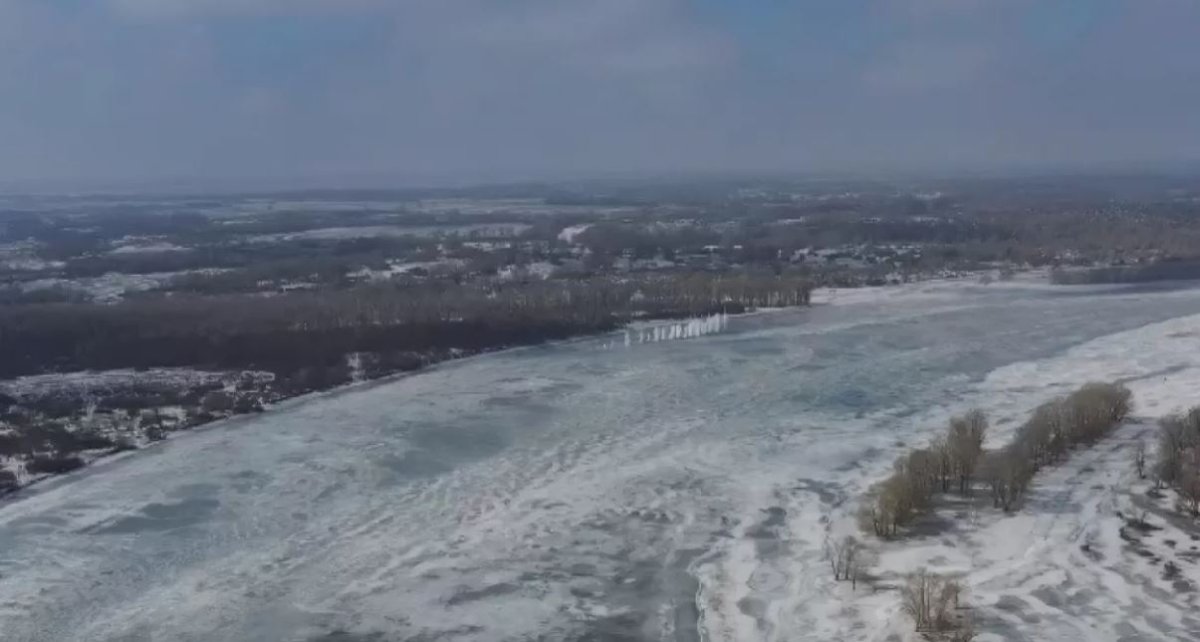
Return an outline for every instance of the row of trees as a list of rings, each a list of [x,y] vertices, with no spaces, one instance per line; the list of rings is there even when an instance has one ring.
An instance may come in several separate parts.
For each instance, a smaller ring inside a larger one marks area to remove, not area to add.
[[[955,491],[962,494],[969,494],[983,451],[983,445],[988,425],[986,417],[980,410],[972,410],[965,415],[951,419],[944,436],[937,438],[929,447],[915,450],[901,457],[895,462],[893,474],[873,488],[859,515],[860,525],[864,530],[881,537],[894,537],[917,516],[929,510],[937,493]]]
[[[1106,435],[1125,419],[1132,407],[1131,392],[1122,385],[1106,383],[1089,383],[1067,396],[1055,399],[1038,407],[1027,422],[1019,428],[1013,441],[1002,449],[988,454],[983,465],[994,506],[1007,511],[1012,510],[1022,499],[1034,474],[1042,467],[1055,464],[1063,458],[1070,449],[1078,445],[1091,445]]]
[[[1012,442],[994,451],[984,452],[983,445],[988,425],[985,415],[978,409],[951,420],[945,435],[935,440],[929,447],[911,451],[896,461],[893,474],[872,489],[859,515],[861,529],[881,537],[895,537],[918,516],[930,510],[937,493],[956,492],[962,495],[970,494],[977,479],[982,479],[989,489],[994,506],[1006,511],[1013,510],[1023,497],[1034,474],[1042,467],[1056,463],[1073,447],[1091,445],[1107,434],[1125,419],[1132,407],[1131,392],[1119,383],[1089,383],[1072,393],[1039,406],[1028,421],[1018,429]],[[1184,452],[1191,453],[1200,472],[1200,429],[1193,429],[1195,438]],[[1200,504],[1200,476],[1198,472],[1197,481],[1198,508]],[[1200,426],[1199,410],[1193,420]]]
[[[1012,441],[998,450],[986,451],[983,446],[989,428],[986,416],[978,409],[951,419],[945,431],[927,447],[911,451],[897,459],[892,475],[872,488],[858,516],[862,530],[884,538],[896,537],[918,516],[930,510],[938,493],[970,494],[980,480],[990,489],[993,506],[1009,512],[1020,502],[1033,476],[1040,468],[1060,461],[1073,447],[1092,445],[1119,425],[1133,408],[1130,390],[1115,383],[1088,383],[1070,394],[1040,405],[1016,432]],[[919,570],[908,575],[900,588],[901,608],[924,639],[948,642],[969,642],[977,637],[975,626],[960,603],[965,588],[957,578]],[[1200,407],[1185,415],[1166,419],[1163,424],[1159,479],[1180,488],[1195,483],[1193,512],[1200,515]],[[870,550],[850,536],[841,541],[826,543],[826,557],[836,580],[859,581],[874,559]]]

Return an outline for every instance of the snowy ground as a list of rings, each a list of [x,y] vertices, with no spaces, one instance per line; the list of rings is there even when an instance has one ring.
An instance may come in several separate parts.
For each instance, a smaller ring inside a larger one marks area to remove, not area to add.
[[[55,288],[62,288],[81,292],[97,303],[114,303],[120,301],[127,294],[155,289],[167,284],[176,278],[191,274],[218,274],[228,270],[223,268],[206,268],[195,270],[139,274],[128,274],[111,272],[98,277],[72,278],[46,278],[28,281],[21,284],[21,288],[26,292]]]
[[[993,510],[984,498],[975,507],[940,511],[953,525],[942,533],[882,545],[880,562],[874,569],[881,590],[866,588],[853,593],[843,586],[836,589],[849,606],[845,620],[830,629],[844,634],[847,622],[863,640],[909,639],[912,622],[899,611],[899,598],[892,588],[903,582],[903,575],[919,568],[962,578],[969,591],[966,602],[981,632],[979,640],[1054,640],[1075,641],[1190,640],[1200,638],[1200,619],[1196,615],[1200,568],[1195,563],[1200,530],[1188,520],[1177,520],[1183,528],[1171,524],[1175,515],[1166,499],[1156,502],[1144,497],[1150,483],[1139,481],[1133,467],[1133,453],[1139,440],[1152,441],[1154,425],[1133,420],[1096,448],[1074,453],[1067,463],[1040,473],[1024,506],[1012,516]],[[1139,547],[1123,539],[1123,531],[1141,536],[1126,520],[1142,514],[1146,501],[1154,505],[1147,518],[1152,530]],[[1166,563],[1171,560],[1180,568],[1178,576],[1166,575]]]
[[[431,237],[448,236],[465,238],[474,235],[485,237],[499,236],[514,237],[529,229],[531,225],[520,223],[492,223],[484,224],[432,226],[408,226],[386,225],[320,228],[294,232],[254,235],[246,237],[246,241],[258,243],[274,243],[301,240],[329,240],[386,237]]]
[[[69,393],[75,395],[100,394],[107,391],[145,387],[183,389],[217,383],[230,385],[240,378],[253,378],[262,379],[271,375],[265,372],[215,371],[198,370],[186,368],[152,368],[143,370],[125,369],[98,371],[85,371],[57,374],[33,375],[0,381],[0,392],[17,397],[37,397],[54,394]]]
[[[1188,405],[1200,379],[1200,290],[1008,287],[959,281],[897,287],[800,310],[733,318],[719,332],[667,331],[687,339],[625,344],[622,334],[498,353],[446,364],[417,375],[288,402],[263,415],[239,418],[30,489],[0,508],[0,628],[8,641],[395,640],[884,640],[904,629],[893,594],[834,584],[820,553],[827,533],[845,530],[862,491],[885,473],[898,453],[932,436],[948,416],[978,405],[990,413],[1000,440],[1037,404],[1088,379],[1125,379],[1136,394],[1143,419]],[[1194,639],[1183,594],[1165,592],[1154,567],[1115,548],[1111,501],[1102,489],[1119,484],[1136,424],[1106,443],[1037,478],[1029,507],[1013,518],[981,513],[969,528],[884,553],[881,570],[897,572],[922,564],[965,571],[988,639],[1042,640],[1141,639]],[[1093,532],[1100,561],[1086,565],[1075,539]],[[1167,549],[1162,537],[1145,546]]]
[[[1157,418],[1200,403],[1200,316],[1190,315],[1085,342],[1051,358],[1020,362],[991,371],[955,408],[927,412],[929,426],[942,426],[947,416],[971,407],[984,408],[997,423],[988,440],[992,448],[1007,442],[1034,405],[1069,392],[1085,381],[1122,381],[1135,392],[1136,417],[1095,448],[1074,453],[1066,463],[1038,474],[1026,505],[1013,516],[989,508],[986,501],[971,509],[939,510],[939,517],[954,523],[945,533],[885,543],[867,540],[881,559],[871,570],[881,581],[855,592],[844,586],[831,586],[842,606],[830,605],[829,616],[814,624],[827,639],[911,639],[911,622],[901,611],[895,588],[906,574],[921,568],[962,578],[970,591],[969,602],[982,632],[979,640],[1200,640],[1200,617],[1195,613],[1200,582],[1200,525],[1179,517],[1170,491],[1157,501],[1146,496],[1152,484],[1137,477],[1133,464],[1137,443],[1144,442],[1153,462]],[[854,500],[835,512],[826,531],[832,538],[857,533],[852,514],[858,503]],[[1137,547],[1122,537],[1128,519],[1148,512],[1152,530]],[[922,294],[933,301],[953,286],[941,283],[922,286]],[[1165,572],[1168,560],[1179,566],[1178,574]],[[796,610],[811,610],[807,603]]]
[[[156,253],[184,251],[188,248],[165,241],[161,238],[127,236],[115,242],[115,247],[110,250],[110,254],[152,254]]]

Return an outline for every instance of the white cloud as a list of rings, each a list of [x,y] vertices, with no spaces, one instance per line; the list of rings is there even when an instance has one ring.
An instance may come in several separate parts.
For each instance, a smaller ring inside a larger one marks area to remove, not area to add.
[[[970,42],[905,42],[887,51],[865,70],[863,78],[868,87],[882,91],[916,92],[947,88],[962,87],[985,78],[988,66],[995,58],[996,52],[986,44]]]
[[[489,56],[537,58],[542,63],[617,72],[654,72],[667,73],[720,67],[731,59],[734,47],[725,35],[697,23],[688,15],[686,2],[679,0],[523,0],[518,2],[500,3],[474,2],[469,12],[448,3],[436,11],[422,6],[401,15],[415,20],[424,35],[411,34],[416,37],[435,38]],[[428,29],[431,21],[444,28]],[[486,67],[489,61],[482,57],[479,64]]]
[[[417,0],[311,0],[102,0],[114,11],[120,15],[141,18],[186,18],[306,12],[339,12],[360,11],[366,9],[380,10],[397,4],[413,2]]]

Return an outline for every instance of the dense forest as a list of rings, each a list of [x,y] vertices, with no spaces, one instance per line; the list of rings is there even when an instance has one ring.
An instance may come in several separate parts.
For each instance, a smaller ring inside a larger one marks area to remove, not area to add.
[[[522,345],[612,329],[632,319],[697,316],[719,312],[738,312],[752,307],[807,304],[811,287],[803,277],[774,276],[685,274],[639,278],[456,285],[442,283],[386,284],[331,291],[303,291],[274,296],[233,295],[212,297],[178,296],[132,300],[109,306],[65,303],[0,306],[0,376],[8,377],[52,371],[177,366],[265,370],[287,376],[307,368],[341,369],[350,354],[368,352],[371,374],[407,369],[450,352],[470,353],[503,346]]]
[[[1200,262],[1192,260],[1168,260],[1144,265],[1120,265],[1071,270],[1057,268],[1050,273],[1051,282],[1060,285],[1141,283],[1200,279]]]

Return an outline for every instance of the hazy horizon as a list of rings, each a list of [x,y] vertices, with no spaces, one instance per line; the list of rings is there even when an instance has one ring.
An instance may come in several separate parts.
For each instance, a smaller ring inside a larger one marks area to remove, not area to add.
[[[502,4],[480,0],[97,0],[89,2],[0,1],[0,185],[216,183],[411,187],[648,174],[827,174],[1085,171],[1195,164],[1200,152],[1200,3],[1178,0],[1041,3],[1033,0],[904,0],[838,3],[707,0],[522,0]]]

